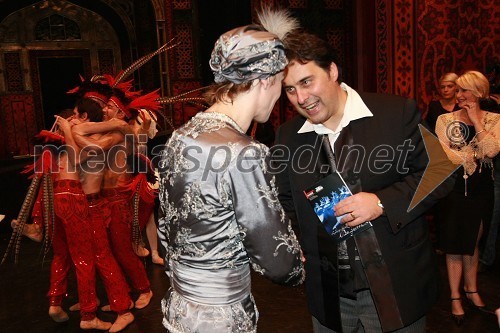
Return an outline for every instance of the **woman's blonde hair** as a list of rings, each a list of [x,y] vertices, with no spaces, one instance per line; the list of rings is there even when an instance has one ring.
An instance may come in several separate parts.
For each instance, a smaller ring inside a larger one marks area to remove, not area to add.
[[[247,91],[251,88],[253,81],[251,80],[240,84],[236,84],[228,81],[220,83],[215,83],[208,87],[207,91],[203,95],[206,101],[210,106],[218,102],[228,103],[232,103],[233,99],[239,94]]]
[[[442,82],[451,82],[456,83],[454,82],[458,79],[458,75],[457,74],[452,72],[450,72],[443,74],[439,79],[439,81],[440,85]]]
[[[468,71],[463,74],[456,80],[456,84],[462,89],[471,91],[473,95],[479,98],[485,98],[489,97],[489,82],[487,78],[481,73],[477,71]]]

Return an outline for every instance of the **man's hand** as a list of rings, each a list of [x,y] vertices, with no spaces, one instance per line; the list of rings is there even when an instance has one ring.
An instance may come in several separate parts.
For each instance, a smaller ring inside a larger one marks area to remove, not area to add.
[[[68,117],[68,120],[72,127],[73,126],[78,125],[82,123],[82,120],[81,120],[77,118],[73,118],[69,119]]]
[[[56,123],[60,130],[65,134],[71,131],[72,124],[66,119],[56,115],[55,117],[56,119]]]
[[[378,205],[379,199],[376,194],[365,192],[360,192],[341,200],[335,207],[335,216],[339,216],[346,215],[342,218],[341,222],[346,224],[347,226],[352,227],[356,226],[367,221],[371,221],[377,218],[383,214],[383,209]]]
[[[142,130],[147,133],[149,130],[152,120],[152,119],[148,111],[144,109],[140,109],[138,110],[139,114],[138,117],[141,121],[142,122],[141,125]]]

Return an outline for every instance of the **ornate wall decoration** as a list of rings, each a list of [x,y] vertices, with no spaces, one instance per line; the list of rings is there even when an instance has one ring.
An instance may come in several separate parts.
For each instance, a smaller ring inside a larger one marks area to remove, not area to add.
[[[191,0],[173,0],[173,8],[176,9],[191,9]]]
[[[415,69],[414,26],[414,0],[396,0],[394,3],[394,44],[394,93],[398,95],[412,98],[415,97],[415,88],[414,84],[415,74]]]
[[[8,92],[17,92],[24,91],[24,82],[20,53],[18,52],[5,52],[4,55],[5,73],[4,71],[6,86]]]
[[[342,67],[343,79],[345,81],[352,82],[353,71],[352,70],[352,57],[350,57],[350,52],[348,51],[352,46],[348,41],[347,43],[345,38],[346,32],[343,27],[329,27],[326,32],[326,39],[331,46],[337,51],[337,59],[338,65]]]
[[[176,128],[180,126],[189,120],[193,116],[198,112],[203,109],[201,106],[190,103],[177,103],[173,105],[173,112],[172,116],[173,124]],[[202,85],[196,81],[177,81],[173,86],[173,96],[179,95],[179,94],[199,88]]]
[[[325,6],[325,8],[330,9],[339,10],[343,8],[343,0],[324,0]]]
[[[180,79],[190,79],[194,78],[195,74],[195,65],[193,59],[193,47],[192,28],[190,23],[178,22],[174,27],[174,35],[176,36],[176,40],[181,44],[174,48],[176,59],[176,76]]]
[[[112,73],[110,74],[116,73],[116,70],[114,65],[115,61],[114,60],[114,54],[112,49],[99,49],[98,52],[98,61],[99,69],[98,73],[102,74],[105,73]]]
[[[33,98],[31,94],[27,93],[25,94],[13,94],[0,96],[0,108],[2,111],[0,119],[0,128],[2,131],[4,139],[4,150],[10,156],[31,154],[33,151],[32,138],[37,133],[36,118],[33,102]]]
[[[35,27],[35,40],[39,41],[56,40],[81,40],[81,32],[79,27],[77,23],[63,16],[56,14],[51,15],[51,16],[44,18],[37,23]]]
[[[376,60],[377,82],[377,91],[383,93],[388,93],[392,92],[392,71],[393,67],[392,58],[392,8],[390,0],[376,0],[376,25],[375,29],[376,43]]]
[[[438,78],[446,72],[455,72],[460,75],[463,71],[474,69],[485,73],[487,69],[494,61],[495,57],[499,58],[500,46],[500,7],[496,1],[483,0],[479,1],[471,0],[463,0],[454,2],[442,1],[427,1],[419,0],[417,8],[418,19],[416,45],[417,43],[418,74],[417,79],[419,83],[417,94],[419,104],[424,108],[433,99],[437,97]]]
[[[289,0],[289,8],[298,9],[307,8],[308,4],[308,0]]]

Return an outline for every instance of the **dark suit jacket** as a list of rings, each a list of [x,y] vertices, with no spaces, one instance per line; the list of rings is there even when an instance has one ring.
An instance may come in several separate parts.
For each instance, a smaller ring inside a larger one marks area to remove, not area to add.
[[[372,221],[383,259],[387,265],[393,290],[372,290],[376,306],[380,309],[384,295],[392,292],[395,296],[401,324],[405,326],[424,316],[435,302],[438,296],[438,273],[433,250],[428,235],[428,227],[424,214],[437,200],[447,194],[451,189],[453,181],[449,179],[414,209],[406,212],[428,161],[418,126],[422,117],[417,109],[415,101],[392,95],[360,93],[361,97],[374,116],[353,121],[349,124],[356,149],[364,153],[364,157],[358,159],[359,169],[356,174],[360,177],[362,191],[375,193],[384,205],[386,214]],[[306,119],[298,116],[279,127],[272,158],[275,169],[280,201],[288,214],[297,225],[301,243],[306,259],[306,289],[310,311],[322,324],[337,331],[341,332],[338,289],[337,258],[337,246],[326,232],[302,192],[327,174],[327,160],[321,149],[321,142],[316,132],[297,134]],[[386,323],[381,316],[382,327],[393,330],[399,327]],[[341,152],[336,148],[336,157]]]

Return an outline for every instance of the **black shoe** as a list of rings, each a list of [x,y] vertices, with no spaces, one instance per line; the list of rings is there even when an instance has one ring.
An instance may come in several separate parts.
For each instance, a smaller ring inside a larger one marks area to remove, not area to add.
[[[463,323],[465,319],[465,314],[455,314],[451,313],[451,316],[453,320],[457,326],[461,326]],[[461,301],[461,300],[460,296],[459,298],[451,298],[451,301]]]
[[[475,291],[464,291],[466,295],[466,298],[470,305],[477,310],[479,310],[479,311],[491,314],[495,314],[495,310],[491,308],[486,305],[480,306],[476,305],[469,297],[468,295],[471,294],[476,294],[479,292]]]

